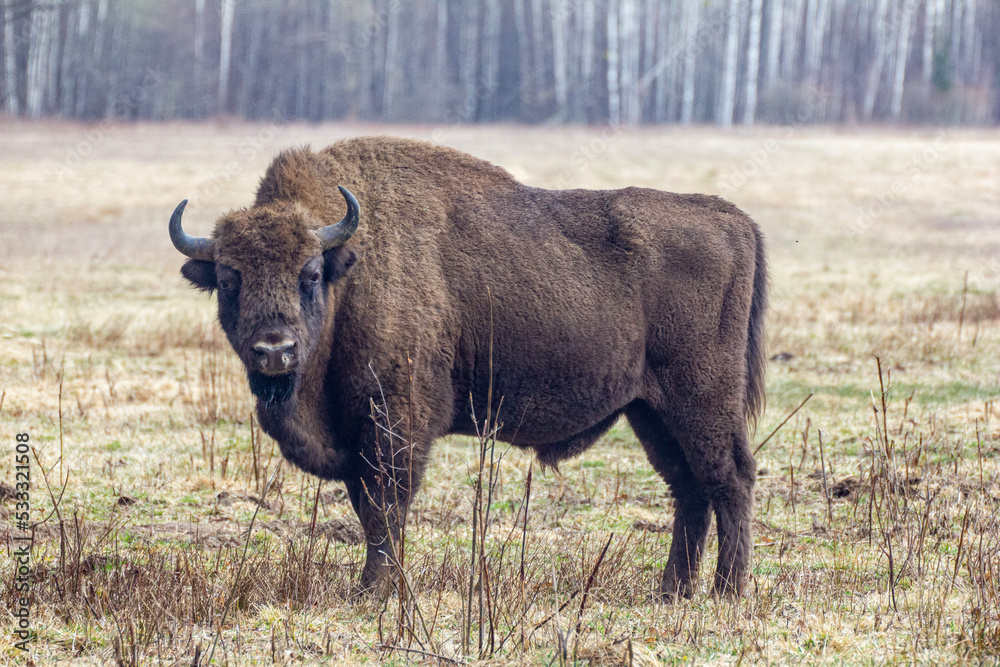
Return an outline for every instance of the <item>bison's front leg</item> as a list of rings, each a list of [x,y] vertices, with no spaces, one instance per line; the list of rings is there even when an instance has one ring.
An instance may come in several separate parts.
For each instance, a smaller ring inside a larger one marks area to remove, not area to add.
[[[359,592],[364,596],[384,597],[389,591],[401,556],[401,539],[404,534],[407,511],[411,499],[419,487],[423,470],[416,460],[410,465],[410,453],[405,445],[397,445],[395,456],[365,456],[359,476],[344,480],[349,496],[365,534],[367,549],[365,565],[360,579]]]
[[[367,547],[366,562],[360,579],[359,590],[362,596],[371,595],[381,597],[387,592],[391,567],[395,557],[395,547],[400,533],[401,521],[397,512],[384,511],[383,506],[384,495],[372,488],[371,480],[359,477],[344,481],[346,486],[350,499],[364,531]]]

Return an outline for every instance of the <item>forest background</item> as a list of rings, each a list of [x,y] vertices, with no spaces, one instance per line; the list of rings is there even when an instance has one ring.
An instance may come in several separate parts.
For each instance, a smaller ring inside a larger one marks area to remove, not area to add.
[[[625,124],[881,123],[997,124],[1000,114],[1000,3],[987,0],[500,0],[461,2],[453,0],[159,0],[5,0],[2,6],[0,104],[8,113],[36,118],[153,120],[196,119],[226,115],[250,120],[457,123],[482,122]]]

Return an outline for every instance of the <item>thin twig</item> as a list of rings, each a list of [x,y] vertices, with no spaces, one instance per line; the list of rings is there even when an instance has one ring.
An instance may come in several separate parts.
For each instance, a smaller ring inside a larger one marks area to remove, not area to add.
[[[48,474],[43,466],[36,448],[32,447],[31,452],[42,474],[43,481],[49,494],[53,504],[53,510],[41,520],[33,523],[30,528],[34,531],[39,526],[44,524],[55,514],[61,526],[63,520],[59,510],[61,502],[67,489],[69,478],[71,473],[71,469],[67,467],[65,479],[60,481],[61,485],[58,499],[53,492],[48,479]],[[55,464],[49,469],[49,473],[55,468]]]
[[[824,492],[827,501],[828,509],[828,518],[832,529],[833,520],[832,511],[832,500],[828,486],[823,443],[822,438],[822,431],[818,430],[818,436],[821,459],[822,471],[822,477]]]
[[[430,652],[422,650],[398,646],[394,646],[384,643],[378,647],[389,651],[400,651],[420,655],[453,664],[459,665],[466,664],[464,661],[458,660]]]
[[[580,593],[580,589],[575,589],[570,595],[568,599],[559,607],[557,611],[552,613],[547,617],[534,626],[528,638],[529,643],[535,632],[544,626],[556,616],[556,614],[561,613],[575,598]]]
[[[967,269],[965,273],[963,286],[961,308],[958,326],[958,340],[961,341],[963,327],[965,314],[968,289],[968,281],[969,273]]]
[[[64,360],[63,365],[60,370],[58,392],[58,420],[59,442],[59,449],[60,453],[59,460],[59,483],[63,482],[64,439],[63,417],[62,410],[63,383],[64,377]]]
[[[528,519],[533,467],[532,462],[529,462],[529,466],[526,483],[525,497],[523,505],[523,520],[519,575],[520,589],[521,615],[519,624],[520,626],[520,639],[522,655],[525,649],[525,645],[524,622],[526,614],[525,599],[525,563],[526,539],[528,524]]]
[[[754,456],[758,453],[763,446],[795,415],[812,397],[814,393],[810,393],[769,435],[761,442],[753,452]]]
[[[308,546],[303,555],[303,561],[302,566],[304,572],[310,559],[311,561],[313,548],[315,541],[315,533],[318,511],[318,507],[323,479],[321,478],[318,482],[314,503],[310,525]]]
[[[581,601],[574,633],[573,662],[576,663],[577,651],[582,623],[583,615],[590,591],[596,577],[598,571],[605,557],[615,533],[611,533],[600,554],[590,574],[586,583]]]

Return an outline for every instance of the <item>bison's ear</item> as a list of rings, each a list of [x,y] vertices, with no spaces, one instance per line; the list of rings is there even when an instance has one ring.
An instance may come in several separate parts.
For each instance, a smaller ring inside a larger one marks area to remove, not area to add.
[[[356,252],[348,247],[342,245],[329,249],[323,253],[324,259],[324,278],[328,283],[332,283],[347,275],[355,264],[357,260],[357,256]]]
[[[201,290],[211,292],[217,287],[216,271],[214,262],[192,259],[188,259],[183,265],[181,271],[182,275],[195,287]]]

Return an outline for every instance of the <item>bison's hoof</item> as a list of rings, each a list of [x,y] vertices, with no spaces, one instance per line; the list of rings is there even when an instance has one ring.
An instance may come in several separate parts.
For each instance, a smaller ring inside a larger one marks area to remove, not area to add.
[[[351,598],[353,602],[362,604],[370,602],[379,603],[385,600],[394,588],[389,583],[387,576],[375,579],[367,579],[363,578],[351,592]]]
[[[732,579],[717,575],[713,587],[713,595],[719,598],[734,599],[742,597],[745,587],[744,582],[740,580],[734,582]]]
[[[668,604],[673,603],[682,599],[692,599],[697,591],[697,581],[685,581],[665,577],[661,582],[657,591],[656,596],[657,601]]]

